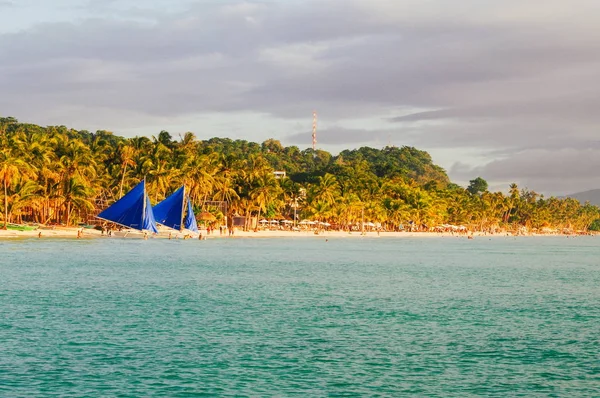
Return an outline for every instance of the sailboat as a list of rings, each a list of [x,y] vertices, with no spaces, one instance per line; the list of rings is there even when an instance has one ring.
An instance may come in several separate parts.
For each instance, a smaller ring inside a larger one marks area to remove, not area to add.
[[[158,233],[155,219],[149,197],[146,192],[145,178],[129,192],[124,196],[106,209],[97,215],[97,218],[103,219],[123,226],[141,231],[145,231]]]
[[[185,196],[185,187],[183,186],[176,191],[153,208],[157,223],[181,232],[184,229],[198,233],[198,229],[190,198]]]

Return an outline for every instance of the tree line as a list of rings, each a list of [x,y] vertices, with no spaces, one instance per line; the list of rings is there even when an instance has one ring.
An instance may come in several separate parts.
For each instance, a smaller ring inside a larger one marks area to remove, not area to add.
[[[303,218],[329,223],[338,228],[350,228],[363,220],[379,224],[388,231],[402,228],[425,229],[442,225],[462,225],[477,231],[505,230],[510,231],[545,229],[586,231],[600,226],[598,207],[569,198],[544,197],[533,191],[511,185],[507,194],[488,191],[485,180],[476,177],[466,189],[452,183],[443,169],[433,163],[428,153],[409,146],[378,149],[365,147],[333,155],[325,151],[282,146],[278,140],[270,139],[260,143],[222,138],[199,140],[189,131],[175,140],[166,130],[153,137],[124,138],[107,131],[79,131],[62,126],[41,126],[20,122],[10,117],[0,118],[0,170],[2,207],[1,218],[4,222],[28,222],[72,225],[93,220],[98,211],[117,200],[145,177],[152,204],[159,202],[183,184],[187,187],[196,209],[214,212],[217,217],[244,216],[248,218]],[[205,207],[206,201],[226,201],[229,214],[219,214],[218,209]],[[285,171],[286,178],[276,178],[274,171]]]

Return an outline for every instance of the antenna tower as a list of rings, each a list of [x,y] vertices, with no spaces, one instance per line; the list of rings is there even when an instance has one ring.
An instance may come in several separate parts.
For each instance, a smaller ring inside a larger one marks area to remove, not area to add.
[[[316,146],[317,140],[316,136],[317,128],[317,113],[315,110],[313,113],[313,117],[312,136],[312,143],[313,153],[313,157],[316,157]]]

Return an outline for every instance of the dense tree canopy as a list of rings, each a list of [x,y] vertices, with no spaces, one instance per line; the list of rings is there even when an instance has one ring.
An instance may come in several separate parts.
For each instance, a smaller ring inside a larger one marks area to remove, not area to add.
[[[467,191],[473,195],[482,193],[488,190],[488,183],[483,178],[479,177],[469,181],[469,186],[467,187]]]
[[[347,228],[363,219],[390,229],[405,227],[420,229],[446,224],[463,225],[473,230],[565,229],[586,230],[599,218],[599,208],[570,199],[544,198],[533,191],[519,189],[514,183],[507,194],[487,191],[487,183],[479,176],[465,189],[450,182],[444,170],[433,163],[429,153],[410,147],[360,148],[333,155],[325,151],[283,146],[279,141],[270,138],[261,144],[224,138],[197,140],[191,131],[175,139],[165,130],[152,137],[123,138],[106,131],[78,131],[62,126],[42,127],[8,118],[0,118],[0,171],[2,207],[0,219],[10,222],[30,222],[72,224],[92,221],[99,210],[114,202],[145,176],[153,203],[160,201],[184,183],[196,208],[205,210],[206,201],[228,201],[228,213],[222,216],[281,217],[292,218],[295,210],[300,217],[329,222],[340,228]],[[287,177],[279,179],[273,174],[276,170],[286,172]]]

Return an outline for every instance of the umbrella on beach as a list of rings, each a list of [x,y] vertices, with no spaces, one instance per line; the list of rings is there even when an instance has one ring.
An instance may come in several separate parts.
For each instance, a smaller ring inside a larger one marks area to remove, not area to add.
[[[262,223],[266,223],[269,222],[265,219],[263,219],[258,222]]]
[[[199,217],[201,220],[208,221],[215,221],[216,219],[216,218],[212,213],[206,212],[202,212]]]

